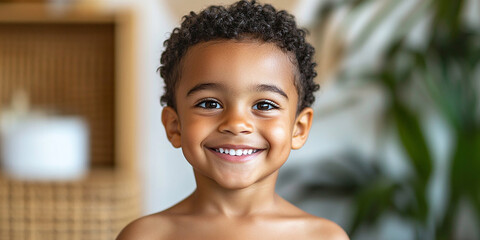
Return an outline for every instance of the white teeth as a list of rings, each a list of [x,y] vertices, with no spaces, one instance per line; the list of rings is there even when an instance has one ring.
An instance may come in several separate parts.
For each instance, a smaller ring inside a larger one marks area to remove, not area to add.
[[[215,151],[225,154],[228,154],[232,156],[236,156],[249,155],[253,153],[257,152],[257,150],[251,149],[227,149],[219,148]]]

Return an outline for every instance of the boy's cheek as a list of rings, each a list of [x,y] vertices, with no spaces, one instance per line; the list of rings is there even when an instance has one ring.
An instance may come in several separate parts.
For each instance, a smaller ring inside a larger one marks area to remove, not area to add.
[[[213,120],[208,121],[204,119],[200,118],[192,118],[183,124],[183,126],[181,131],[182,133],[182,142],[188,143],[189,144],[193,144],[201,142],[212,130],[215,127],[211,125]]]
[[[263,121],[259,125],[258,123],[257,128],[261,135],[263,135],[269,143],[271,145],[281,146],[282,148],[287,147],[287,149],[291,149],[289,147],[291,142],[292,136],[292,127],[290,123],[285,121],[271,120],[273,121]]]
[[[265,124],[264,130],[265,134],[268,134],[270,139],[276,139],[274,140],[284,141],[290,137],[289,131],[290,127],[287,124],[275,122],[270,122]]]

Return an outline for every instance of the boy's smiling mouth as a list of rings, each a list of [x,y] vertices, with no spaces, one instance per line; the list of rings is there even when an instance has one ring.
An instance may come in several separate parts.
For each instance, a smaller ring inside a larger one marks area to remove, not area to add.
[[[225,145],[223,146],[211,147],[207,147],[209,150],[222,159],[231,162],[244,162],[248,161],[258,154],[264,150],[264,149],[253,148],[253,147],[241,145],[242,146],[229,145]]]

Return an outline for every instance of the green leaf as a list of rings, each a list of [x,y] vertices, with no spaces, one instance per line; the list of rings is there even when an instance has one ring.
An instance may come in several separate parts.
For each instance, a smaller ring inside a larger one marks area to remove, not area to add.
[[[378,179],[378,180],[361,190],[357,195],[354,203],[355,207],[355,211],[352,224],[349,233],[352,237],[361,225],[365,223],[370,224],[375,224],[378,220],[387,210],[392,209],[393,204],[393,200],[395,192],[398,186],[387,179]]]
[[[434,22],[437,23],[437,27],[436,32],[444,30],[446,34],[451,35],[457,34],[456,33],[460,27],[461,21],[461,12],[463,9],[464,4],[464,0],[454,0],[456,1],[448,0],[433,0],[437,2],[435,10]],[[440,29],[445,28],[447,29]]]
[[[351,3],[350,2],[352,8],[357,8],[363,4],[364,4],[371,1],[372,0],[352,0]]]
[[[430,177],[432,169],[432,161],[429,148],[428,147],[417,116],[410,111],[397,100],[394,100],[393,109],[396,129],[403,147],[406,152],[419,180],[426,185]]]
[[[451,188],[450,192],[451,197],[459,197],[462,195],[466,195],[476,200],[480,190],[480,131],[478,131],[471,133],[458,133],[456,138],[457,142],[452,159],[451,171],[450,175],[451,179]]]
[[[437,233],[438,239],[451,239],[453,232],[453,228],[455,225],[455,216],[457,215],[459,200],[466,197],[470,200],[476,211],[477,219],[480,219],[480,175],[478,174],[480,171],[480,129],[472,129],[472,132],[462,132],[458,131],[455,138],[456,146],[455,144],[451,159],[450,174],[450,186],[448,201],[445,214],[440,222],[440,225],[437,229]]]
[[[428,56],[424,56],[423,60],[425,63],[423,71],[424,80],[423,82],[430,96],[436,104],[437,108],[453,129],[458,129],[462,127],[460,122],[457,104],[458,98],[456,95],[454,88],[449,85],[451,81],[449,79],[448,75],[448,71],[445,66],[442,70],[442,64],[437,60],[429,59],[424,59]],[[421,57],[417,57],[418,60]]]
[[[420,182],[416,183],[414,183],[415,200],[414,212],[413,210],[414,215],[414,219],[418,220],[421,224],[426,224],[427,222],[428,215],[429,211],[429,204],[426,197],[427,195],[427,186]]]
[[[474,176],[476,176],[476,185],[475,187],[471,189],[471,195],[476,197],[475,198],[476,200],[475,204],[479,207],[480,207],[480,158],[480,129],[477,129],[474,139],[474,140],[471,146],[473,148],[471,149],[472,155],[472,160],[474,163],[471,171],[474,172]],[[480,218],[480,213],[480,209],[478,209],[479,213],[479,214],[476,216]]]
[[[416,180],[410,180],[402,183],[396,194],[395,211],[397,213],[404,218],[413,221],[419,225],[425,228],[427,221],[429,209],[428,202],[426,196],[426,189],[424,185],[420,182]]]
[[[477,48],[473,48],[470,53],[471,53],[468,60],[469,60],[468,64],[471,69],[477,69],[478,65],[480,61],[480,47]],[[480,40],[480,39],[478,40],[479,42]]]

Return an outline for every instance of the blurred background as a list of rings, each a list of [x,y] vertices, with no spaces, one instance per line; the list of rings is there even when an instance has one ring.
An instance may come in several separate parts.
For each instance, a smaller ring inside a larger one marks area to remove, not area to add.
[[[316,47],[320,89],[315,105],[315,121],[307,144],[300,151],[294,151],[281,171],[277,187],[279,194],[308,212],[337,222],[355,239],[466,239],[480,239],[480,69],[480,3],[476,0],[264,0],[280,9],[285,9],[296,16],[297,23],[309,30],[309,41]],[[179,149],[173,149],[167,140],[160,120],[161,108],[159,104],[163,83],[156,71],[163,48],[163,42],[185,14],[192,10],[197,11],[211,4],[228,4],[235,1],[153,0],[136,1],[130,0],[30,0],[4,1],[0,2],[0,239],[113,239],[124,225],[142,215],[161,211],[189,195],[195,187],[192,171]]]

